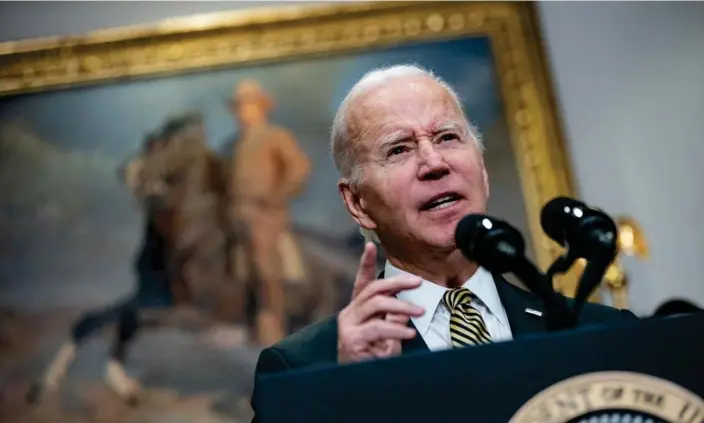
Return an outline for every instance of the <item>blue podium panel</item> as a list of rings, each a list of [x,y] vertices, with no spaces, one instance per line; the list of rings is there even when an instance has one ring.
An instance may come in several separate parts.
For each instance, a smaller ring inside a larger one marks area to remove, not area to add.
[[[394,358],[341,366],[335,365],[262,377],[256,399],[259,423],[390,423],[471,422],[492,423],[583,422],[620,421],[704,423],[704,406],[700,398],[704,395],[704,312],[694,315],[658,320],[654,319],[583,328],[571,331],[542,334],[529,338],[463,349],[409,354]]]

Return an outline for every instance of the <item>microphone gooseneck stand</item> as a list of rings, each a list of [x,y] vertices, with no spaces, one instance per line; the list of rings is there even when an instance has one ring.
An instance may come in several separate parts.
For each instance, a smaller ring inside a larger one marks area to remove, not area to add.
[[[542,209],[541,224],[545,232],[554,240],[566,248],[565,254],[557,258],[544,274],[525,255],[525,243],[519,231],[506,222],[486,215],[478,214],[468,215],[459,222],[455,235],[456,244],[465,256],[493,273],[512,273],[545,304],[544,317],[548,331],[572,330],[578,323],[580,314],[586,301],[602,280],[607,268],[615,258],[617,228],[612,219],[602,212],[588,207],[579,201],[564,197],[558,197],[550,202]],[[554,290],[553,277],[569,270],[578,258],[585,258],[587,265],[580,279],[572,307],[568,305],[567,299]]]
[[[592,208],[577,200],[567,197],[558,197],[545,204],[541,212],[541,227],[548,236],[566,249],[565,254],[557,259],[549,268],[547,274],[551,280],[556,274],[566,272],[579,257],[586,260],[587,264],[579,281],[571,312],[574,326],[578,323],[579,317],[583,307],[589,297],[601,282],[608,267],[615,258],[617,251],[617,227],[614,221],[602,211]]]

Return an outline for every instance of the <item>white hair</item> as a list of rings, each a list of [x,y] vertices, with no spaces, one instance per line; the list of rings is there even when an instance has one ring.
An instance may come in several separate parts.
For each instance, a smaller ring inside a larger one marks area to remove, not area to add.
[[[462,105],[459,97],[449,84],[431,71],[412,64],[377,68],[366,73],[349,91],[339,106],[332,125],[330,146],[334,162],[342,177],[354,185],[361,182],[362,174],[354,146],[355,140],[350,128],[349,115],[350,107],[354,100],[373,89],[383,85],[394,79],[418,76],[428,78],[446,90],[464,116]],[[465,117],[466,129],[480,150],[484,148],[481,136],[474,126]],[[359,228],[366,241],[379,242],[378,235],[373,231]]]

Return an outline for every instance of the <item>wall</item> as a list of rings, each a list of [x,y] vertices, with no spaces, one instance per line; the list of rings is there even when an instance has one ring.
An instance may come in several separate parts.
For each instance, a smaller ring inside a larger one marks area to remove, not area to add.
[[[666,298],[676,296],[689,297],[704,307],[704,290],[699,261],[704,249],[704,230],[698,222],[704,208],[704,190],[699,183],[704,177],[704,169],[700,163],[704,156],[704,3],[608,2],[551,2],[542,4],[541,15],[553,71],[554,83],[562,110],[570,155],[582,198],[614,214],[630,214],[640,221],[650,242],[652,256],[647,264],[628,259],[626,266],[634,278],[631,299],[635,311],[649,312]]]
[[[539,7],[556,91],[563,119],[576,181],[582,198],[614,214],[631,214],[641,222],[650,241],[652,257],[647,264],[628,259],[625,266],[633,276],[631,300],[636,313],[649,313],[665,299],[676,296],[688,297],[704,307],[704,284],[697,260],[704,249],[704,230],[694,222],[704,208],[704,199],[699,181],[704,179],[704,169],[699,162],[704,156],[704,14],[704,3],[608,2],[544,2]],[[270,6],[272,2],[189,2],[110,3],[9,2],[0,4],[0,41],[58,34],[75,34],[106,27],[143,23],[174,16],[264,5]]]

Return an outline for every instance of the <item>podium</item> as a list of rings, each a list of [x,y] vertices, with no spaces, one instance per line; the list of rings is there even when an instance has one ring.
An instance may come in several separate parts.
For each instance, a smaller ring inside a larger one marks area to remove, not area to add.
[[[258,423],[387,423],[391,422],[414,423],[456,422],[479,423],[602,423],[657,423],[661,422],[704,423],[704,311],[697,314],[663,319],[652,319],[580,328],[568,331],[546,333],[523,339],[455,350],[414,353],[392,358],[340,366],[334,365],[307,370],[298,370],[262,377],[255,400]]]

